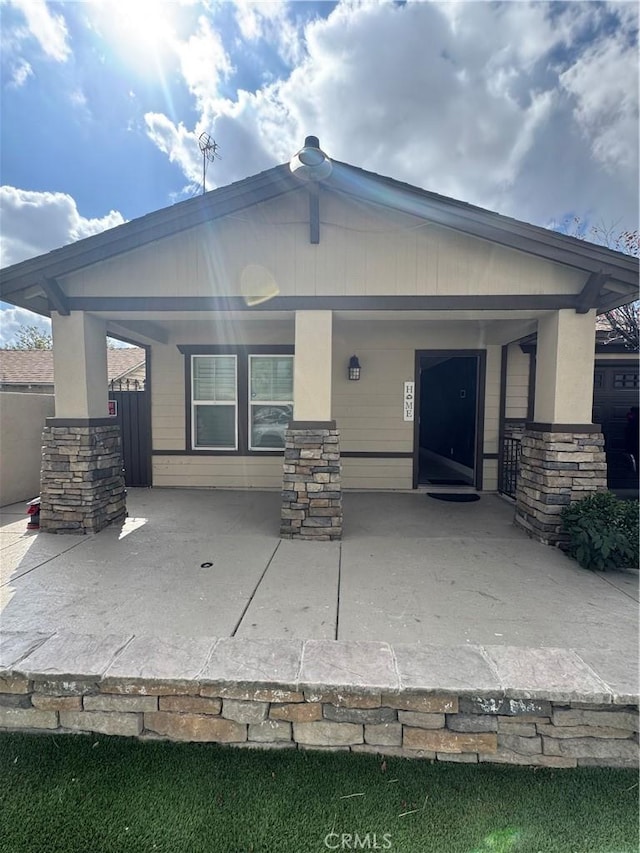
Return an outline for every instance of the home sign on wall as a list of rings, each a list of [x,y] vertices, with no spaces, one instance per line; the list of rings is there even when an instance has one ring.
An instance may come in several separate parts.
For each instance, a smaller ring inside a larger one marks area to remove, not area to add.
[[[414,419],[415,385],[414,381],[406,381],[404,384],[403,410],[404,422],[412,422]]]

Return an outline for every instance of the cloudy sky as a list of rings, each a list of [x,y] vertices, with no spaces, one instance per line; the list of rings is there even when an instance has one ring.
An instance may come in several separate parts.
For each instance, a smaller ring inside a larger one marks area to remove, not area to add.
[[[634,2],[355,2],[250,2],[246,0],[83,0],[76,2],[1,0],[1,261],[7,266],[201,192],[202,166],[197,137],[205,131],[218,143],[220,156],[206,174],[209,190],[288,160],[308,134],[316,134],[329,156],[542,226],[557,227],[576,216],[585,224],[624,229],[638,228],[638,5]],[[0,304],[0,341],[11,339],[18,323],[33,320],[32,314]]]

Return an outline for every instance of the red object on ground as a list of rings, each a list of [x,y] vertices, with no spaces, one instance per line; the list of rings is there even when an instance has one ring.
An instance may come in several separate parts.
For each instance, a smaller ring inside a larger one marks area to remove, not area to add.
[[[26,511],[29,518],[27,526],[27,530],[38,530],[40,526],[39,520],[40,510],[40,497],[38,497],[27,503],[27,509]]]

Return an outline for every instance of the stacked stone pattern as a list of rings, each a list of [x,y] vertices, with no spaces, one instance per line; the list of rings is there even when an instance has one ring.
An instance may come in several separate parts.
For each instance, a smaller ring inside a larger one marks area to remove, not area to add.
[[[110,524],[122,520],[126,514],[124,478],[122,468],[121,439],[118,424],[104,426],[62,426],[44,427],[42,453],[40,530],[52,533],[80,533],[97,532]]]
[[[281,537],[289,539],[337,540],[341,538],[343,522],[339,433],[338,429],[287,429],[285,437],[281,522]]]
[[[604,451],[604,436],[600,433],[570,433],[540,432],[526,429],[522,437],[516,501],[516,523],[544,544],[562,544],[565,538],[561,531],[560,514],[564,506],[585,497],[592,492],[606,490],[606,459]]]
[[[445,761],[503,763],[553,767],[602,766],[638,767],[638,692],[635,666],[620,661],[619,654],[596,653],[595,670],[572,650],[487,646],[449,647],[342,641],[222,638],[168,638],[122,635],[33,634],[28,632],[5,632],[0,650],[0,728],[8,730],[97,733],[185,741],[215,742],[253,748],[342,750]],[[597,673],[614,678],[613,688]]]
[[[637,767],[638,753],[638,712],[636,707],[552,702],[545,700],[516,700],[446,694],[424,695],[413,692],[386,694],[330,693],[262,688],[237,688],[193,683],[188,686],[124,680],[110,682],[52,679],[32,679],[18,676],[0,678],[0,729],[46,731],[53,733],[84,732],[190,742],[214,742],[245,747],[281,749],[315,749],[423,758],[435,761],[488,762],[552,767],[601,766]]]

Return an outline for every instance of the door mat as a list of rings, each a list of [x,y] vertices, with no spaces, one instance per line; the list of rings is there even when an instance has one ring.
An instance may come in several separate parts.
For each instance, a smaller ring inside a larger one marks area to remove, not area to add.
[[[439,500],[454,502],[474,502],[480,500],[480,496],[476,494],[464,493],[427,493],[428,497],[430,497]]]
[[[432,479],[430,478],[426,480],[426,485],[432,485],[461,486],[466,486],[470,485],[469,481],[465,480],[455,479]]]

